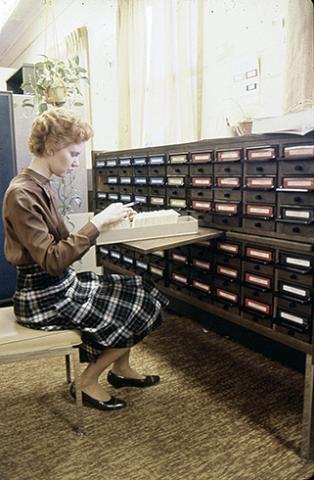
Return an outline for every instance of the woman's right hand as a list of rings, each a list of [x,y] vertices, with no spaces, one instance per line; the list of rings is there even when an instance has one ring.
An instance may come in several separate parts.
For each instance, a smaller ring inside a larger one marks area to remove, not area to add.
[[[135,213],[133,209],[121,203],[113,203],[97,214],[90,220],[96,227],[100,231],[107,225],[118,222],[133,215]]]

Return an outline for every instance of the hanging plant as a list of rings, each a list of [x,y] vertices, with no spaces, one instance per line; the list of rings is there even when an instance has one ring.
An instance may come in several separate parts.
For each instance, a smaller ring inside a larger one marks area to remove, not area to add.
[[[33,94],[33,99],[24,99],[21,106],[36,108],[38,115],[49,109],[49,105],[56,106],[62,106],[69,100],[73,100],[73,106],[82,106],[83,102],[81,100],[82,94],[80,90],[80,80],[88,81],[87,70],[79,65],[79,60],[78,56],[67,60],[52,59],[45,55],[41,55],[43,60],[34,64],[33,74],[31,80],[22,84],[22,88],[27,87],[31,94]]]

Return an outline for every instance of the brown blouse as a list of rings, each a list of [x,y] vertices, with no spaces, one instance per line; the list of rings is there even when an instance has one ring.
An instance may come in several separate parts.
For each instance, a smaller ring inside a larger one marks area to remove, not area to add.
[[[92,245],[99,234],[98,230],[93,223],[89,222],[76,233],[70,233],[65,225],[56,205],[53,191],[47,178],[30,169],[23,169],[21,173],[13,178],[5,194],[3,202],[3,219],[5,234],[4,252],[6,258],[12,265],[17,266],[37,263],[43,270],[54,276],[62,274],[67,267],[80,258]]]

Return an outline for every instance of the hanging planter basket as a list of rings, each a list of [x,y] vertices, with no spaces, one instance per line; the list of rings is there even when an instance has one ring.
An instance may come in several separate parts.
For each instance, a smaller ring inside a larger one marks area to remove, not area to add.
[[[61,79],[56,78],[53,82],[52,84],[48,84],[45,88],[45,99],[47,104],[56,105],[54,106],[59,106],[63,105],[66,101],[67,97],[67,89],[65,84],[63,80]]]

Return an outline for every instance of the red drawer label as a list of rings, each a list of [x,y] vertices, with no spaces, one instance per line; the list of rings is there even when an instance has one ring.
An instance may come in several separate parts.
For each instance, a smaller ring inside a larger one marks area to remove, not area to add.
[[[274,186],[274,178],[270,177],[260,177],[253,178],[255,177],[251,178],[247,178],[246,182],[246,186],[249,188],[273,188]]]
[[[219,203],[215,203],[215,210],[216,212],[220,212],[228,214],[234,214],[238,213],[238,204]]]
[[[205,284],[196,280],[194,280],[192,281],[192,285],[195,289],[196,288],[207,293],[210,293],[211,291],[211,286],[207,284]]]
[[[246,247],[246,256],[248,257],[255,258],[261,260],[268,261],[272,261],[273,257],[273,252],[271,251],[264,250],[251,247]]]
[[[187,277],[180,275],[174,272],[172,274],[172,278],[178,282],[183,284],[187,284],[188,282],[188,281]]]
[[[235,188],[240,187],[240,178],[236,177],[218,177],[216,181],[216,185],[219,187],[231,188]]]
[[[201,187],[206,186],[210,186],[212,185],[212,181],[211,177],[192,177],[192,186],[199,186]]]
[[[187,256],[180,255],[175,253],[172,253],[172,259],[182,263],[186,263],[187,261]]]
[[[217,273],[232,278],[237,278],[238,276],[238,271],[235,269],[230,268],[222,265],[217,265]]]
[[[252,216],[271,217],[273,216],[273,207],[271,206],[266,206],[250,205],[246,205],[246,214]]]
[[[218,242],[217,247],[218,249],[234,254],[238,254],[240,249],[240,246],[235,244],[231,244],[223,242]]]
[[[267,147],[269,148],[247,149],[247,154],[248,160],[267,160],[276,158],[276,152],[275,148],[271,147]]]
[[[217,151],[216,153],[216,157],[217,161],[235,161],[240,160],[241,156],[241,150],[231,150],[229,151]]]
[[[298,189],[302,189],[313,190],[314,188],[314,178],[283,178],[283,187],[285,188]]]
[[[192,263],[195,267],[207,270],[210,270],[211,266],[211,263],[206,261],[196,260],[198,259],[193,259]]]
[[[192,203],[192,207],[193,209],[202,210],[210,211],[211,209],[211,202],[207,202],[195,200],[193,200]]]
[[[216,294],[218,298],[221,298],[229,301],[233,303],[237,303],[238,301],[238,295],[218,288],[216,291]]]
[[[193,153],[191,156],[192,163],[206,163],[210,162],[212,157],[212,153],[210,152],[206,152],[208,153]]]
[[[267,304],[260,302],[257,301],[249,298],[245,298],[244,301],[244,303],[246,307],[256,311],[260,312],[264,314],[269,315],[271,311],[271,306]]]
[[[300,146],[284,147],[284,156],[287,158],[303,158],[310,157],[314,155],[314,146],[312,145],[304,145]]]
[[[271,279],[257,275],[247,272],[246,272],[244,276],[244,278],[245,282],[249,283],[262,287],[266,288],[270,288],[271,286]]]

